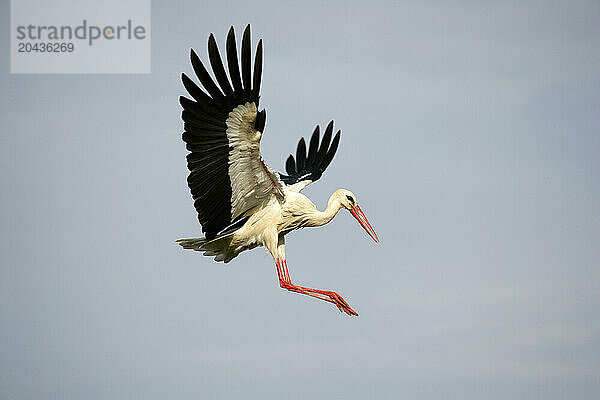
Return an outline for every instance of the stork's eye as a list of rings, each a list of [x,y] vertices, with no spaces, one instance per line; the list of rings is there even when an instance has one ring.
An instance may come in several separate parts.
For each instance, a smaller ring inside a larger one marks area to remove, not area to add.
[[[352,196],[348,195],[346,196],[349,201],[350,201],[353,206],[355,203],[354,198],[353,200]]]

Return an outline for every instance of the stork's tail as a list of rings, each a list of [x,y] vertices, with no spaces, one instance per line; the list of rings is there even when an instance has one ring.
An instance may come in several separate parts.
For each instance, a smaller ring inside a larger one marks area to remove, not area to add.
[[[203,255],[208,256],[214,256],[215,261],[223,261],[226,263],[237,256],[238,252],[234,250],[230,247],[232,236],[231,234],[223,236],[220,236],[211,240],[207,240],[206,238],[200,238],[180,239],[176,241],[179,244],[185,249],[190,249],[203,252]]]
[[[198,251],[202,251],[202,246],[208,242],[205,238],[191,238],[189,239],[178,239],[176,242],[181,245],[184,249],[190,249]]]

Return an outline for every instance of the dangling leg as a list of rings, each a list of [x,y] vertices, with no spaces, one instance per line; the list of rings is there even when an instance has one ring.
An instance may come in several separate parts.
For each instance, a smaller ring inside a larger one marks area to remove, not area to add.
[[[280,287],[288,290],[294,292],[307,295],[326,301],[330,302],[337,306],[341,312],[345,312],[349,315],[359,316],[347,303],[341,296],[334,292],[294,285],[291,281],[285,257],[285,243],[283,235],[280,235],[278,242],[276,265],[279,279]]]

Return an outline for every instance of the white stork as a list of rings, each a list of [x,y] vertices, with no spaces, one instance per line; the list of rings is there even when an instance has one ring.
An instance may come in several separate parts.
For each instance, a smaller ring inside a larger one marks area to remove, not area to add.
[[[265,246],[275,260],[280,286],[290,291],[304,294],[333,303],[341,311],[351,315],[359,315],[335,292],[294,285],[291,280],[285,256],[285,235],[298,228],[321,226],[332,220],[341,208],[346,208],[377,243],[378,238],[358,204],[354,193],[340,188],[330,197],[326,210],[322,212],[300,191],[309,184],[319,179],[332,160],[338,147],[341,130],[332,139],[333,121],[328,124],[321,141],[319,126],[313,132],[307,153],[304,138],[300,138],[295,157],[290,155],[286,163],[286,174],[277,173],[267,166],[260,153],[260,143],[266,120],[266,110],[258,111],[262,68],[262,40],[258,41],[252,76],[250,28],[249,24],[242,35],[240,64],[238,58],[234,28],[229,29],[226,45],[228,77],[213,35],[209,35],[208,50],[210,64],[218,85],[213,80],[195,52],[191,50],[191,64],[204,89],[200,89],[186,74],[182,74],[182,82],[192,99],[180,97],[184,127],[183,139],[188,151],[187,160],[189,171],[188,183],[205,237],[176,241],[185,248],[203,252],[217,261],[229,262],[241,252],[259,246]]]

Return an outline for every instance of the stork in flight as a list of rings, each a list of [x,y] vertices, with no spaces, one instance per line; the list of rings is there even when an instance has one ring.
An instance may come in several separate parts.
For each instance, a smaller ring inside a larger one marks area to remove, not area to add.
[[[266,120],[266,110],[258,111],[262,69],[262,39],[258,42],[252,75],[250,28],[249,24],[244,32],[241,44],[241,56],[238,60],[234,28],[230,27],[226,44],[228,77],[213,34],[209,35],[208,50],[210,64],[218,86],[194,51],[191,51],[191,62],[195,73],[205,90],[200,89],[186,74],[182,74],[182,82],[192,99],[181,96],[180,101],[183,108],[184,133],[182,137],[188,150],[187,163],[190,173],[187,180],[205,237],[176,241],[184,248],[203,252],[217,261],[229,262],[241,252],[264,245],[275,260],[280,286],[290,291],[307,295],[332,303],[342,312],[352,315],[358,315],[341,296],[334,292],[295,285],[291,280],[285,256],[285,234],[300,228],[322,226],[331,221],[342,207],[347,209],[375,241],[379,240],[360,207],[354,194],[344,189],[337,189],[330,198],[326,210],[322,212],[300,191],[311,183],[319,179],[332,160],[338,147],[341,130],[333,137],[333,120],[328,124],[320,141],[319,125],[313,132],[307,152],[305,140],[301,138],[298,144],[295,157],[290,155],[286,163],[286,174],[277,173],[267,166],[260,153],[260,143]]]

